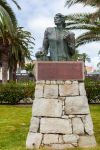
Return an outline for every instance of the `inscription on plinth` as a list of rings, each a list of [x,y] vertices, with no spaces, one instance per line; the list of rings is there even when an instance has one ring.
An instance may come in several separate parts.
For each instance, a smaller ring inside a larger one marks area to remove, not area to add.
[[[39,80],[84,80],[84,66],[83,62],[67,61],[68,62],[62,61],[64,62],[60,61],[62,62],[54,62],[40,61],[36,63],[36,79]]]

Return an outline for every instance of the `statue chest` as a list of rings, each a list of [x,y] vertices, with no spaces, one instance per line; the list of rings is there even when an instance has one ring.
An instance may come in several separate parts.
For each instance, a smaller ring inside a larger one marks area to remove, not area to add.
[[[55,28],[50,31],[48,31],[48,38],[50,42],[63,42],[64,41],[64,37],[69,33],[65,31],[67,30],[60,30]]]

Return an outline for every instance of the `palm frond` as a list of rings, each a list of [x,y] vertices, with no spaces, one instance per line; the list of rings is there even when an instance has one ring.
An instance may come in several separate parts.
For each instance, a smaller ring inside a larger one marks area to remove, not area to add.
[[[7,10],[7,14],[8,12],[10,19],[11,17],[12,22],[16,28],[17,26],[17,20],[15,14],[11,8],[5,0],[0,0],[0,6],[5,9],[6,12]],[[1,12],[1,8],[0,10]]]
[[[76,47],[86,44],[92,42],[96,41],[100,41],[100,34],[97,33],[99,32],[95,33],[92,31],[88,31],[90,32],[87,32],[78,37],[77,36],[76,43]]]
[[[19,10],[21,10],[21,8],[17,2],[15,1],[17,0],[12,0],[15,5],[16,5]]]
[[[70,7],[71,6],[78,3],[83,3],[85,5],[89,5],[93,6],[100,7],[100,0],[66,0],[65,5],[66,6]]]

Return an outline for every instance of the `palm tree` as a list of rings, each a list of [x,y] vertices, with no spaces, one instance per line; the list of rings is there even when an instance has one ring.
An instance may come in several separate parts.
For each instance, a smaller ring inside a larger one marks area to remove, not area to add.
[[[79,57],[81,61],[82,60],[84,63],[85,76],[87,73],[86,64],[85,64],[87,60],[87,62],[91,62],[91,60],[89,56],[85,53],[82,53],[82,55],[81,53]]]
[[[33,77],[33,72],[34,64],[33,63],[29,63],[24,66],[26,67],[24,67],[30,77]]]
[[[75,50],[75,53],[72,57],[72,59],[73,61],[77,61],[78,60],[80,55],[78,50]]]
[[[14,36],[14,32],[17,26],[17,22],[16,17],[10,6],[8,4],[6,0],[1,0],[0,3],[0,50],[2,54],[2,83],[6,83],[7,82],[7,78],[8,62],[8,58],[9,50],[11,42],[11,38],[12,40]],[[15,0],[11,0],[18,6],[16,7],[20,8],[18,4],[17,4]]]
[[[32,37],[30,32],[26,31],[24,31],[22,27],[17,27],[17,20],[15,15],[11,8],[5,0],[1,0],[0,9],[0,29],[1,41],[0,45],[1,45],[0,49],[2,50],[2,66],[3,78],[2,82],[5,83],[6,83],[7,79],[8,61],[9,59],[9,63],[10,77],[11,79],[15,79],[16,78],[16,74],[17,64],[22,65],[25,63],[25,58],[30,59],[31,59],[31,52],[28,50],[31,50],[33,47],[34,42],[33,41],[33,37]],[[19,9],[21,8],[15,0],[12,0],[16,5],[18,8]]]
[[[16,31],[15,30],[15,35],[13,40],[12,41],[9,54],[9,62],[10,76],[11,78],[9,79],[15,80],[16,78],[16,74],[17,64],[19,64],[19,66],[22,66],[20,67],[24,66],[25,62],[25,59],[31,60],[31,53],[32,51],[31,50],[33,49],[34,41],[33,43],[34,38],[32,37],[30,32],[23,30],[23,28],[22,27],[18,27]]]

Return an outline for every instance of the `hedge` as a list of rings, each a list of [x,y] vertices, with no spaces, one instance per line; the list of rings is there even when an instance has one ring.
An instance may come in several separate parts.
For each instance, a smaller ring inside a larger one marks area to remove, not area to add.
[[[0,103],[3,103],[16,104],[22,99],[30,97],[31,98],[33,98],[34,97],[35,83],[31,82],[33,83],[15,83],[17,84],[13,83],[9,83],[2,85],[4,84],[0,84]]]
[[[85,81],[85,85],[87,96],[90,104],[91,103],[100,103],[100,81],[95,81],[92,79],[86,78]]]
[[[0,103],[15,104],[19,103],[20,101],[21,100],[27,98],[33,98],[34,96],[35,87],[35,83],[31,82],[27,83],[9,83],[2,85],[4,84],[0,84]],[[100,81],[95,81],[91,79],[87,78],[85,80],[85,85],[87,96],[90,104],[91,103],[100,103]]]

